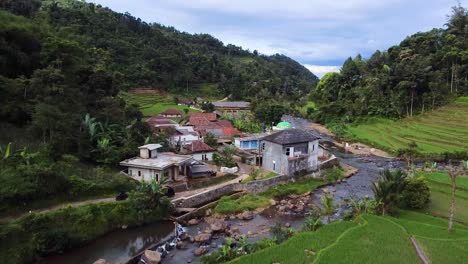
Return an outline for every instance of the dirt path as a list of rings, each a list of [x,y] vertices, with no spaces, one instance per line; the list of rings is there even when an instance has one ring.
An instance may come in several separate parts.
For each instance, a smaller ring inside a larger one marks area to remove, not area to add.
[[[29,211],[29,212],[24,213],[0,218],[0,223],[4,223],[15,219],[26,215],[32,213],[44,213],[58,210],[69,206],[74,207],[82,206],[84,205],[101,203],[106,202],[114,202],[115,198],[113,197],[109,197],[111,198],[102,198],[89,200],[74,202],[69,202],[44,208]]]
[[[427,257],[424,253],[422,249],[419,246],[416,239],[412,236],[410,239],[416,251],[418,256],[423,264],[428,264],[430,263]]]

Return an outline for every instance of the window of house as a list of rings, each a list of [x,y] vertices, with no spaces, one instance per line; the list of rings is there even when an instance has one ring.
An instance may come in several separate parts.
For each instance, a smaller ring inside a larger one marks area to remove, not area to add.
[[[138,176],[141,177],[141,172],[142,171],[138,170]]]
[[[262,143],[262,150],[265,150],[265,143]]]
[[[286,156],[290,156],[291,152],[291,148],[289,147],[287,147],[286,150]]]
[[[132,176],[132,171],[133,170],[129,169],[129,175]]]
[[[315,148],[315,144],[313,144],[312,147],[312,152],[313,152]]]
[[[275,172],[276,168],[276,163],[277,162],[273,161],[273,169]]]
[[[155,175],[156,181],[160,182],[159,181],[159,175],[157,172]]]

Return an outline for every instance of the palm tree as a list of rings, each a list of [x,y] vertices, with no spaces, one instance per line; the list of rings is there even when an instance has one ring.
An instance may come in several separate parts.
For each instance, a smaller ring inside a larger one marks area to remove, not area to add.
[[[323,208],[323,212],[322,213],[327,216],[327,223],[330,223],[331,221],[331,215],[335,214],[336,206],[334,203],[334,196],[330,194],[326,193],[320,198]]]
[[[462,166],[456,166],[450,165],[448,168],[448,174],[451,181],[451,200],[450,211],[448,227],[448,232],[452,232],[453,230],[453,222],[455,210],[455,202],[456,182],[456,177],[462,175],[466,175],[467,173],[468,162],[464,161]]]
[[[406,175],[400,170],[392,172],[388,170],[385,170],[381,173],[382,177],[379,181],[373,183],[372,189],[374,194],[375,199],[382,204],[382,215],[385,215],[393,206],[398,204],[400,201],[401,194],[405,187],[406,183]]]

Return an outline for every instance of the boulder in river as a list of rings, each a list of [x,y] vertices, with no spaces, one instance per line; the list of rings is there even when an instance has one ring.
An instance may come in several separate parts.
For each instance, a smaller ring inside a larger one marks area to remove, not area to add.
[[[205,247],[200,247],[196,249],[195,249],[193,253],[196,256],[201,256],[207,253],[208,249]]]
[[[212,236],[210,233],[202,233],[197,235],[193,238],[194,242],[202,243],[206,243],[210,241]]]
[[[226,221],[222,220],[218,220],[210,224],[210,229],[214,232],[223,232],[227,230],[228,228],[228,223]]]
[[[145,251],[142,257],[145,262],[149,264],[159,264],[161,261],[161,257],[160,253],[152,250],[145,250]]]
[[[183,241],[178,241],[176,244],[176,248],[179,249],[187,249],[188,247],[187,242]]]
[[[237,215],[237,218],[243,220],[250,220],[254,218],[254,214],[250,211],[244,211],[244,212]]]
[[[200,220],[195,218],[191,219],[186,223],[189,225],[195,225],[199,224]]]

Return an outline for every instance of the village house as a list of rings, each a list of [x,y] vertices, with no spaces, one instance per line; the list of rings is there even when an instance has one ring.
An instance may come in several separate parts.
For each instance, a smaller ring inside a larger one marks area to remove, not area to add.
[[[192,103],[193,102],[188,99],[179,99],[177,104],[180,105],[184,105],[188,106],[192,104]]]
[[[169,118],[181,118],[183,114],[182,111],[181,111],[177,109],[168,109],[158,114],[162,116],[162,117]]]
[[[263,141],[262,138],[270,134],[266,133],[259,133],[257,134],[251,134],[246,136],[240,137],[235,138],[234,144],[238,149],[242,150],[251,151],[258,150],[258,149]]]
[[[193,141],[192,143],[184,145],[182,148],[181,152],[184,154],[190,155],[196,160],[200,161],[213,160],[213,154],[216,150],[214,149],[202,141]]]
[[[164,131],[170,129],[174,129],[180,126],[179,125],[177,122],[167,118],[160,115],[156,115],[151,117],[147,120],[147,121],[150,126],[152,127],[155,132],[159,132]]]
[[[198,132],[194,130],[195,129],[191,126],[180,126],[176,128],[173,134],[169,137],[169,142],[173,147],[178,146],[182,146],[188,144],[189,144],[195,141],[200,140],[200,136]]]
[[[180,176],[186,176],[188,172],[188,168],[193,160],[191,156],[172,154],[174,153],[158,153],[158,149],[162,147],[160,144],[149,144],[139,147],[139,156],[119,162],[121,166],[127,167],[127,175],[139,181],[149,182],[153,180],[160,181],[162,177],[176,182]]]
[[[212,134],[218,138],[229,138],[236,135],[241,135],[240,131],[236,128],[234,128],[231,122],[226,120],[218,120],[216,113],[194,113],[190,115],[188,123],[203,137],[208,133]]]
[[[250,106],[250,102],[238,101],[220,101],[216,102],[213,102],[214,107],[216,110],[220,110],[229,113],[236,114],[242,111],[248,111]]]
[[[314,171],[318,169],[319,143],[319,138],[310,131],[297,129],[286,129],[267,136],[263,138],[263,142],[261,147],[262,157],[262,167],[268,170],[279,174],[292,175],[299,173],[303,173]]]

